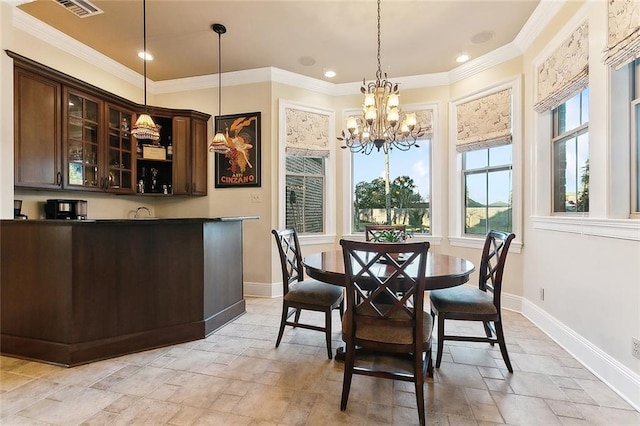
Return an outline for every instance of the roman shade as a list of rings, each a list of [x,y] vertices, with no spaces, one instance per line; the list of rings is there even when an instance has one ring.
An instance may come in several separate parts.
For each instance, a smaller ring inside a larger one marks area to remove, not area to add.
[[[290,108],[285,108],[286,136],[286,140],[285,151],[287,155],[300,156],[323,157],[328,157],[330,152],[329,147],[329,116],[322,114]]]
[[[616,69],[618,69],[640,56],[640,3],[636,0],[608,0],[608,43],[605,52],[604,63]]]
[[[510,144],[512,139],[512,122],[511,118],[512,104],[512,92],[509,88],[457,105],[456,108],[457,126],[456,151],[461,152]]]
[[[588,86],[588,24],[584,23],[543,62],[537,69],[537,88],[535,110],[540,113],[553,109],[584,89]]]
[[[429,109],[424,110],[408,111],[408,113],[412,113],[416,114],[417,124],[424,132],[423,138],[431,138],[433,133],[433,110]]]

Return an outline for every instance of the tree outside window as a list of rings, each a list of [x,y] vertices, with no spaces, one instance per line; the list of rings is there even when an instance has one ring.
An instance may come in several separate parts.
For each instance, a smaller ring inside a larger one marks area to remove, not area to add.
[[[431,141],[426,139],[419,142],[419,147],[412,147],[409,151],[390,150],[388,155],[389,167],[389,203],[387,207],[387,196],[385,188],[385,163],[384,152],[375,151],[368,155],[352,154],[353,174],[353,232],[363,232],[366,225],[373,224],[406,224],[408,233],[431,233],[430,225]]]

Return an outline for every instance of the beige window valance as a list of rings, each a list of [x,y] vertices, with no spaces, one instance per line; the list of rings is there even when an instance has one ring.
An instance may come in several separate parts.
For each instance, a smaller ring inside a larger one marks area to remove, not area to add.
[[[431,138],[433,134],[433,110],[429,109],[424,110],[409,111],[409,113],[416,113],[417,123],[424,132],[423,138]]]
[[[322,114],[290,108],[285,108],[286,138],[286,144],[285,151],[287,155],[321,157],[328,157],[330,152],[329,147],[329,116]]]
[[[584,23],[537,68],[537,89],[535,110],[541,113],[553,109],[584,89],[588,86],[588,62],[589,58],[588,47],[588,24]]]
[[[511,117],[512,105],[512,90],[508,88],[456,106],[457,126],[456,151],[461,152],[509,144],[512,140],[512,121]]]
[[[608,0],[608,42],[605,54],[604,63],[616,69],[618,69],[637,58],[640,57],[640,2],[637,0]]]

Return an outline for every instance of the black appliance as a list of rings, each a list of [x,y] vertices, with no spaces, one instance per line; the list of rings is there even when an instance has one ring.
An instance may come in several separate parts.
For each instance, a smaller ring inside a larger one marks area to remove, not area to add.
[[[14,219],[28,219],[27,215],[21,213],[22,204],[22,200],[14,200]]]
[[[45,213],[46,219],[72,219],[83,220],[87,219],[87,200],[50,199],[48,199],[45,204]]]

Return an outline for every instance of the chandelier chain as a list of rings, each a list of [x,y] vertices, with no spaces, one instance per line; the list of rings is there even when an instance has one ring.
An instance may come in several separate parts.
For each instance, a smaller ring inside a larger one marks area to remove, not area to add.
[[[381,13],[380,0],[378,0],[377,3],[377,66],[376,77],[379,81],[382,77],[381,64]]]

